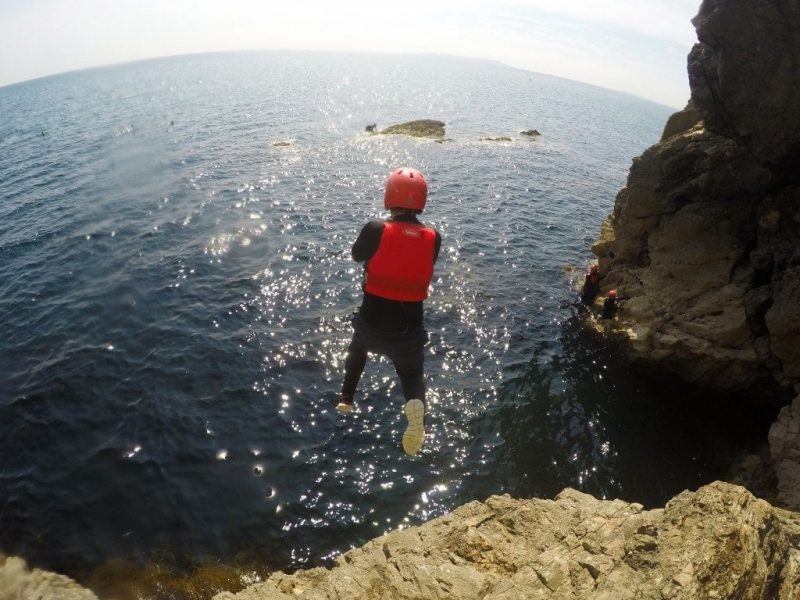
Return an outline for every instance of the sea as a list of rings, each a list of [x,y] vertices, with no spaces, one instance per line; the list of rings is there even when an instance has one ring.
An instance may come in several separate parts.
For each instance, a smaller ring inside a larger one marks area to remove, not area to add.
[[[0,551],[24,557],[32,565],[78,575],[114,560],[136,565],[202,560],[232,565],[244,555],[284,570],[330,564],[338,555],[388,531],[416,525],[491,494],[551,498],[567,487],[655,507],[678,492],[718,479],[737,453],[754,445],[769,426],[739,404],[628,363],[612,341],[584,326],[589,315],[576,304],[591,248],[635,157],[657,141],[672,109],[625,94],[486,61],[431,55],[253,52],[180,56],[73,72],[0,88]],[[352,315],[361,301],[362,265],[351,261],[350,247],[366,221],[384,218],[381,193],[389,171],[400,166],[416,167],[429,178],[429,201],[421,219],[441,232],[443,242],[426,308],[427,433],[424,450],[413,458],[402,453],[403,399],[395,373],[384,357],[371,357],[359,386],[356,413],[335,412]],[[364,130],[426,117],[446,123],[444,140],[370,134]]]

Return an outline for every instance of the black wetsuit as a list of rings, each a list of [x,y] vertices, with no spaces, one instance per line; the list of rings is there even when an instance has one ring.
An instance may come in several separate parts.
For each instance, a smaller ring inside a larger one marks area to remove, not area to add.
[[[423,325],[423,302],[406,302],[386,299],[364,292],[362,303],[353,321],[354,332],[345,361],[345,376],[341,393],[353,395],[365,366],[368,351],[387,355],[393,363],[400,378],[405,399],[417,398],[424,401],[424,345],[427,341],[427,334]],[[384,221],[370,221],[362,229],[352,248],[353,260],[366,263],[374,256],[380,243],[384,225]],[[414,214],[403,214],[389,219],[420,224]],[[434,251],[434,264],[438,257],[442,237],[436,232]]]
[[[611,319],[615,316],[617,307],[616,298],[606,297],[604,301],[603,306],[601,317],[603,319]]]
[[[593,278],[591,274],[587,273],[585,279],[582,289],[581,296],[581,302],[586,305],[591,305],[593,302],[599,291],[599,277],[595,277]]]

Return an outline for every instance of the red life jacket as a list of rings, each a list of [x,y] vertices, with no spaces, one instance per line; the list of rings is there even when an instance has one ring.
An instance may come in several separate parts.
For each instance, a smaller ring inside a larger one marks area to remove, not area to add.
[[[398,221],[386,221],[377,250],[366,266],[364,290],[373,295],[396,301],[424,301],[428,296],[428,289],[433,273],[436,234],[434,230],[421,224]]]

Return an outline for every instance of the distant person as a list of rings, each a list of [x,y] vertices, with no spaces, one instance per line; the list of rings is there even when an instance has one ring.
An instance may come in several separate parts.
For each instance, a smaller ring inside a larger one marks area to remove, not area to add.
[[[604,300],[601,318],[604,319],[612,319],[616,315],[617,305],[617,300],[618,298],[616,289],[611,289],[607,294]]]
[[[363,300],[353,320],[353,336],[347,351],[343,386],[336,408],[343,413],[353,410],[356,388],[366,363],[368,352],[386,355],[392,362],[400,380],[405,401],[405,413],[408,423],[402,442],[404,450],[409,455],[417,454],[424,442],[425,387],[424,382],[424,346],[428,339],[423,323],[423,301],[428,297],[428,289],[441,245],[441,236],[437,231],[421,223],[417,217],[425,208],[427,197],[427,185],[424,175],[418,170],[403,167],[391,172],[386,183],[383,206],[390,211],[390,217],[384,221],[370,221],[362,229],[352,248],[352,259],[364,263]]]
[[[586,273],[584,282],[581,293],[581,302],[586,305],[591,305],[599,292],[599,268],[597,264],[592,264]]]

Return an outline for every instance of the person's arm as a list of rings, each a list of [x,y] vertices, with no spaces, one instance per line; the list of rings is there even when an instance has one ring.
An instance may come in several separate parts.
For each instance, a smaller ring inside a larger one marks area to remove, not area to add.
[[[368,261],[377,251],[383,231],[384,225],[383,221],[369,221],[362,229],[352,248],[351,252],[353,260],[360,262]]]
[[[435,231],[436,234],[435,239],[434,255],[433,260],[434,264],[436,263],[440,250],[442,238],[439,232]]]

